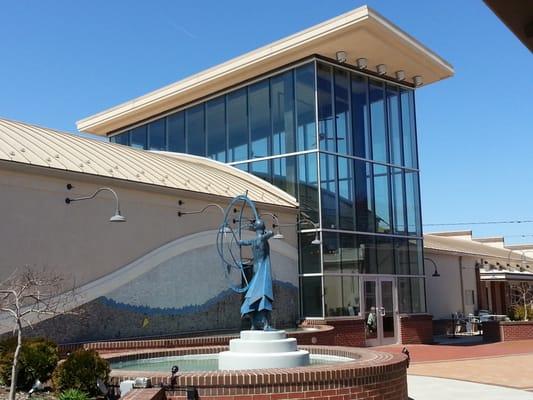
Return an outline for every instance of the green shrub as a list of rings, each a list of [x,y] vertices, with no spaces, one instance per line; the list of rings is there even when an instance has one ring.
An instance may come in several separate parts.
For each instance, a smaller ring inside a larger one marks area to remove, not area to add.
[[[59,400],[87,400],[89,399],[88,395],[84,392],[80,390],[76,389],[67,389],[58,396]]]
[[[41,382],[45,382],[51,378],[53,372],[56,367],[59,360],[59,354],[57,346],[54,342],[43,338],[24,339],[19,357],[19,363],[17,383],[17,388],[23,390],[29,390],[38,378]],[[10,338],[0,342],[0,379],[4,385],[9,385],[11,382],[11,374],[15,349],[17,344],[17,338]]]
[[[511,318],[509,319],[516,321],[520,321],[524,320],[525,311],[525,307],[523,306],[513,306],[510,310],[509,314],[507,315]],[[528,320],[533,320],[533,308],[532,306],[528,306],[527,312],[528,318]]]
[[[53,380],[54,388],[58,391],[64,391],[68,389],[77,389],[86,393],[91,396],[100,394],[96,384],[98,378],[107,383],[110,370],[109,363],[105,360],[101,358],[95,350],[82,350],[84,349],[73,352],[69,355],[65,361],[59,364],[53,374]]]

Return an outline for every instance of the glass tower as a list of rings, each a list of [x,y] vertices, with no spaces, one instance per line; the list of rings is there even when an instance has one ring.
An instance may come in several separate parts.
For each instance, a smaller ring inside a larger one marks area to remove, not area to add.
[[[209,157],[249,172],[281,188],[299,200],[301,217],[299,228],[299,261],[301,314],[303,318],[366,317],[377,308],[393,307],[401,313],[425,313],[425,294],[414,95],[411,87],[317,58],[313,58],[152,120],[113,135],[110,141],[144,149],[180,152]],[[312,244],[318,232],[321,245]]]

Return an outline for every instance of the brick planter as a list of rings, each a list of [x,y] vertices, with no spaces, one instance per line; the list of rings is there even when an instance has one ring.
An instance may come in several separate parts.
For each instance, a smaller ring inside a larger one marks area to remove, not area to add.
[[[300,335],[296,337],[299,344],[314,344],[335,346],[365,347],[365,322],[363,318],[357,318],[343,319],[309,320],[305,320],[301,326],[319,328],[319,332],[310,332],[304,337]],[[307,341],[309,339],[313,340],[311,342]]]
[[[511,341],[533,339],[533,321],[488,321],[483,323],[483,339],[488,342],[507,341]]]
[[[406,375],[407,361],[403,354],[391,354],[364,349],[356,349],[344,347],[316,346],[299,346],[315,354],[325,354],[353,358],[353,362],[286,369],[273,369],[234,371],[189,372],[180,374],[176,385],[183,387],[190,386],[197,388],[200,399],[238,400],[257,400],[326,398],[408,400]],[[165,350],[147,350],[141,354],[131,351],[106,356],[111,361],[122,361],[126,360],[188,354],[213,354],[228,348],[224,346],[206,346],[197,348]],[[112,381],[117,382],[139,376],[150,377],[154,385],[169,384],[169,373],[115,370],[111,372]],[[166,389],[166,399],[172,400],[185,399],[185,393]]]
[[[415,315],[400,315],[400,334],[402,344],[431,344],[433,341],[433,323],[432,316],[427,314]]]

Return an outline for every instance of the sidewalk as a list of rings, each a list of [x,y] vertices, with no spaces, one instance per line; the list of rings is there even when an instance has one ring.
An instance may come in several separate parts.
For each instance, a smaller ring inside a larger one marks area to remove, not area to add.
[[[442,344],[428,345],[400,345],[380,347],[379,350],[391,352],[400,352],[405,346],[410,351],[411,364],[408,370],[409,380],[414,382],[413,393],[424,393],[418,391],[427,389],[419,385],[428,377],[445,378],[440,380],[454,379],[452,387],[447,390],[456,391],[455,380],[464,381],[458,386],[470,391],[480,390],[478,398],[485,399],[485,391],[489,392],[507,388],[526,390],[532,391],[527,398],[533,399],[533,340],[491,343],[487,344],[473,340],[449,340]],[[471,386],[470,383],[497,385],[501,387],[494,386],[478,385]],[[427,394],[437,392],[429,388]],[[442,383],[444,391],[447,385]],[[452,392],[445,392],[450,396]],[[505,397],[493,397],[505,399]]]
[[[494,386],[454,380],[438,378],[415,376],[408,376],[409,398],[413,400],[490,400],[533,400],[533,394],[525,391]]]

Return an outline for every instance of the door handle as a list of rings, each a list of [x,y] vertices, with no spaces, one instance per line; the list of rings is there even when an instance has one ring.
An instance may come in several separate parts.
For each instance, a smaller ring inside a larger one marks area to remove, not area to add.
[[[386,314],[386,311],[384,307],[380,307],[380,314],[383,318]]]

